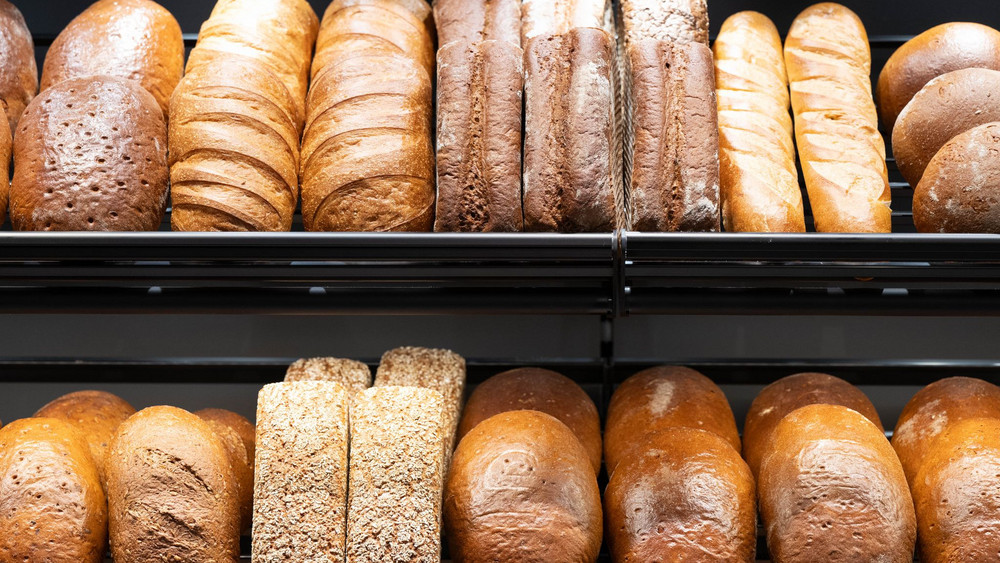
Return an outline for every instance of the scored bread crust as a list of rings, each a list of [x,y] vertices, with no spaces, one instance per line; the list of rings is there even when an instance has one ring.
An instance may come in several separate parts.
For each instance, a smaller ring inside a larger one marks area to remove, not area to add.
[[[39,81],[33,38],[20,11],[12,4],[6,0],[0,0],[0,26],[5,32],[0,35],[0,78],[0,101],[3,105],[11,132],[16,131],[19,120],[24,110],[38,91]]]
[[[521,47],[521,0],[436,0],[433,7],[439,45],[443,48],[453,42],[459,41],[474,43],[478,41],[504,41],[516,47]]]

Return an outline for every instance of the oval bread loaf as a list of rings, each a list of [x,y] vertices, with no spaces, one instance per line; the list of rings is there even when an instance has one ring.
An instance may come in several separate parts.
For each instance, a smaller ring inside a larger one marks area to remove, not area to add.
[[[26,107],[38,91],[39,85],[33,38],[20,11],[12,4],[6,0],[0,0],[0,27],[6,31],[0,35],[0,97],[0,102],[5,110],[10,131],[15,131],[21,115]]]
[[[224,443],[236,478],[237,490],[241,515],[241,528],[245,531],[250,529],[253,511],[253,502],[256,432],[255,426],[243,416],[228,410],[213,408],[199,410],[194,413],[208,423]]]

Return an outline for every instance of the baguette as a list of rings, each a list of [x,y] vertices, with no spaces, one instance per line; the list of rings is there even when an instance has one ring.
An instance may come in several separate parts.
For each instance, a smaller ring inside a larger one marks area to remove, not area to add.
[[[434,4],[434,20],[436,24],[438,41],[442,48],[454,42],[503,41],[517,47],[521,47],[521,0],[436,0]]]
[[[340,383],[351,397],[372,386],[372,375],[368,365],[358,361],[336,358],[321,357],[296,360],[288,367],[284,378],[284,382],[309,381],[330,381]]]
[[[0,27],[6,31],[0,35],[0,95],[0,100],[6,113],[9,129],[12,134],[17,130],[17,124],[24,110],[38,91],[39,83],[33,38],[20,11],[12,4],[6,0],[0,0]]]
[[[885,143],[879,131],[870,78],[871,58],[867,35],[862,22],[854,12],[839,4],[821,3],[806,9],[793,22],[785,46],[785,60],[789,77],[797,146],[817,231],[839,233],[886,233],[891,231],[890,190],[885,159]]]
[[[798,182],[787,76],[783,59],[781,39],[772,21],[758,12],[739,12],[724,22],[714,46],[720,141],[720,180],[723,224],[729,232],[805,232],[802,194]]]

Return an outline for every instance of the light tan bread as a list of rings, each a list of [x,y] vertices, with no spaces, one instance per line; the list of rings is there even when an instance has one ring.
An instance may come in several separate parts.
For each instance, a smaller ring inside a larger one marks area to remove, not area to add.
[[[367,364],[355,360],[326,357],[300,359],[294,362],[287,368],[284,380],[286,382],[305,381],[330,381],[340,383],[351,397],[372,386],[372,376],[371,371]]]
[[[5,0],[0,0],[0,25],[5,31],[0,37],[0,79],[0,100],[6,113],[10,131],[16,131],[18,122],[24,110],[38,91],[39,81],[33,38],[21,13],[16,6]]]

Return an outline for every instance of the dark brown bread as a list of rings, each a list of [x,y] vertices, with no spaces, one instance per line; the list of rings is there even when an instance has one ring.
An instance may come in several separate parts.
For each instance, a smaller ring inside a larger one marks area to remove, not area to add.
[[[924,461],[928,456],[937,437],[952,426],[967,418],[1000,418],[1000,387],[979,379],[964,377],[952,377],[934,382],[917,392],[904,408],[898,419],[891,441],[911,485]]]
[[[201,563],[236,563],[239,557],[240,514],[233,471],[226,447],[210,426],[196,415],[174,407],[158,406],[145,409],[134,415],[121,425],[112,443],[107,466],[111,553],[116,563],[147,563],[151,561],[197,561]]]
[[[793,411],[775,427],[758,472],[758,489],[760,508],[772,560],[780,563],[801,562],[855,563],[860,562],[912,563],[916,537],[916,524],[913,504],[901,465],[881,429],[856,411],[840,405],[812,404]]]
[[[15,421],[0,430],[0,491],[0,561],[15,563],[103,563],[107,540],[107,505],[97,470],[84,437],[66,421],[49,418],[28,418]]]
[[[575,28],[562,35],[541,35],[527,41],[525,54],[526,132],[524,152],[523,204],[526,231],[590,232],[609,232],[624,223],[620,177],[619,142],[616,136],[615,42],[603,29]]]
[[[199,410],[194,413],[208,423],[224,443],[237,479],[237,493],[241,515],[241,529],[247,532],[250,528],[253,510],[253,498],[256,432],[255,426],[246,418],[234,412],[222,409],[210,408]]]
[[[1000,519],[1000,490],[997,486],[997,477],[1000,473],[1000,418],[967,418],[951,425],[932,442],[925,461],[912,484],[912,490],[917,512],[920,561],[924,563],[946,563],[995,561],[1000,551],[1000,537],[996,532]]]
[[[677,43],[666,40],[647,39],[633,42],[629,48],[631,126],[632,130],[631,165],[629,188],[632,211],[632,228],[641,231],[720,231],[719,192],[719,130],[712,51],[705,45],[697,42]]]
[[[1000,104],[996,103],[995,97],[1000,88],[1000,72],[988,69],[970,68],[947,73],[935,78],[916,94],[899,115],[892,133],[892,148],[899,170],[912,187],[917,185],[931,159],[935,156],[942,146],[957,135],[977,126],[1000,120]]]
[[[38,91],[38,74],[35,57],[33,38],[20,11],[12,4],[6,0],[0,0],[0,27],[3,31],[0,35],[0,98],[8,120],[9,130],[15,131],[21,115],[28,104]]]
[[[456,41],[442,47],[438,53],[437,106],[437,194],[435,230],[447,232],[517,232],[523,229],[521,194],[521,172],[523,57],[521,49],[506,42],[489,40],[476,42]]]
[[[453,42],[503,41],[517,47],[521,47],[521,0],[436,0],[433,7],[439,45],[443,48]]]
[[[12,160],[13,141],[11,132],[7,124],[0,123],[0,225],[6,220],[10,194],[10,164]],[[0,114],[0,120],[4,120],[4,116]]]
[[[551,415],[568,426],[584,446],[595,472],[599,473],[601,468],[602,446],[600,420],[596,406],[589,396],[578,384],[561,374],[547,369],[528,367],[506,371],[491,377],[477,387],[466,402],[456,436],[459,441],[481,422],[499,413],[517,410],[535,410]]]
[[[41,82],[42,91],[64,80],[100,75],[107,75],[137,81],[155,97],[164,114],[168,113],[170,96],[183,74],[184,58],[184,46],[181,28],[171,13],[152,0],[101,0],[94,3],[78,16],[60,33],[46,53]]]
[[[604,503],[610,553],[613,561],[635,563],[659,561],[722,561],[734,563],[754,563],[756,547],[756,499],[754,478],[747,465],[726,440],[714,433],[698,429],[677,427],[665,429],[650,436],[643,451],[634,453],[622,461],[612,476],[605,492]]]
[[[707,47],[709,43],[709,20],[706,0],[623,0],[621,3],[625,45],[630,46],[644,40],[656,40],[676,43],[699,42]]]
[[[875,407],[860,389],[839,378],[820,373],[800,373],[783,378],[767,386],[755,397],[746,416],[743,432],[743,454],[751,469],[759,477],[758,471],[762,457],[772,441],[772,433],[781,419],[798,408],[812,404],[825,404],[842,405],[861,413],[881,429],[882,425]]]
[[[33,100],[26,110],[15,134],[14,151],[15,170],[10,200],[12,224],[16,230],[75,231],[152,231],[159,227],[166,211],[167,195],[167,133],[163,115],[154,97],[136,82],[108,76],[98,76],[61,82]]]
[[[584,448],[565,425],[549,415],[535,411],[509,411],[487,419],[465,436],[456,451],[445,490],[444,503],[445,526],[452,556],[456,562],[473,563],[503,561],[526,563],[575,562],[592,563],[596,561],[602,541],[602,516],[598,484]]]
[[[889,59],[879,75],[876,92],[879,113],[887,131],[892,131],[900,113],[913,97],[918,92],[933,78],[952,71],[967,68],[984,68],[1000,70],[1000,32],[985,25],[965,22],[952,22],[939,25],[924,32],[902,45]]]
[[[113,394],[104,391],[89,390],[70,393],[50,402],[37,411],[33,416],[59,419],[73,425],[87,441],[103,487],[106,486],[106,458],[110,443],[120,425],[136,412],[135,408],[125,400]]]
[[[1000,233],[1000,123],[995,122],[978,126],[954,137],[942,147],[930,162],[914,191],[913,200],[913,219],[918,233]]]
[[[648,436],[660,430],[673,427],[684,427],[702,429],[719,435],[738,452],[740,448],[740,438],[731,408],[721,389],[705,376],[692,369],[675,366],[658,366],[637,373],[622,383],[612,396],[608,409],[604,440],[605,462],[609,475],[613,474],[618,464],[634,452],[644,449]]]

